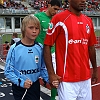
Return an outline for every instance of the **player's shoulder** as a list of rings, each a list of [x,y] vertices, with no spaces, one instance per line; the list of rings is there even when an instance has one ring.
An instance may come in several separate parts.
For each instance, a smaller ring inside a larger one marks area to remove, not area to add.
[[[40,42],[35,42],[35,43],[38,47],[39,48],[43,49],[43,44],[39,43]]]
[[[11,48],[9,49],[13,49],[21,44],[21,40],[20,40],[9,47]]]
[[[44,12],[40,12],[35,14],[34,15],[34,16],[39,17],[43,16],[44,14]]]
[[[68,10],[65,10],[60,12],[53,16],[56,18],[64,19],[67,18],[68,15],[69,17],[70,13]]]
[[[81,15],[86,19],[90,21],[92,20],[91,17],[88,16],[84,14]]]

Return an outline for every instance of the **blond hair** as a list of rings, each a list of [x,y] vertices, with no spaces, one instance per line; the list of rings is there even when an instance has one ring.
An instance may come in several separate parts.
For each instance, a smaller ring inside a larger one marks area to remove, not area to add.
[[[25,17],[24,18],[22,21],[21,31],[22,33],[22,37],[25,37],[25,30],[26,26],[30,23],[34,24],[35,26],[39,28],[39,33],[40,31],[40,22],[37,17],[36,17],[33,15],[29,15]]]

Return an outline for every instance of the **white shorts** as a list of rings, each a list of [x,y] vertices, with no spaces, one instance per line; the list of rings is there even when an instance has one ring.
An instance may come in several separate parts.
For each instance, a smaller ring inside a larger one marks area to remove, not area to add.
[[[55,73],[56,73],[56,61],[55,57],[55,53],[56,52],[52,53],[52,62]]]
[[[91,85],[91,79],[89,79],[85,81],[75,82],[61,82],[58,88],[58,94],[59,100],[92,100]]]

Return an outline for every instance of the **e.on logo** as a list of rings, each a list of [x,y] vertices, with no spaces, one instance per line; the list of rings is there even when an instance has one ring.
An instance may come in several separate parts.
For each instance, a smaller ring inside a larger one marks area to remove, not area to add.
[[[89,40],[85,39],[76,40],[71,39],[67,42],[70,44],[87,44],[89,42],[87,41]]]

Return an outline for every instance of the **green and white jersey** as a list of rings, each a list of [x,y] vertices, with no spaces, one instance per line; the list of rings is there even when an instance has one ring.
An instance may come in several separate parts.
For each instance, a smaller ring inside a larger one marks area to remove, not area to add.
[[[44,44],[44,40],[46,35],[46,33],[48,29],[50,21],[52,17],[51,16],[47,16],[45,12],[39,12],[41,13],[37,13],[33,15],[35,16],[39,19],[41,27],[41,31],[37,38],[36,37],[36,41],[42,44]],[[51,49],[51,53],[55,52],[55,48],[54,45]]]

